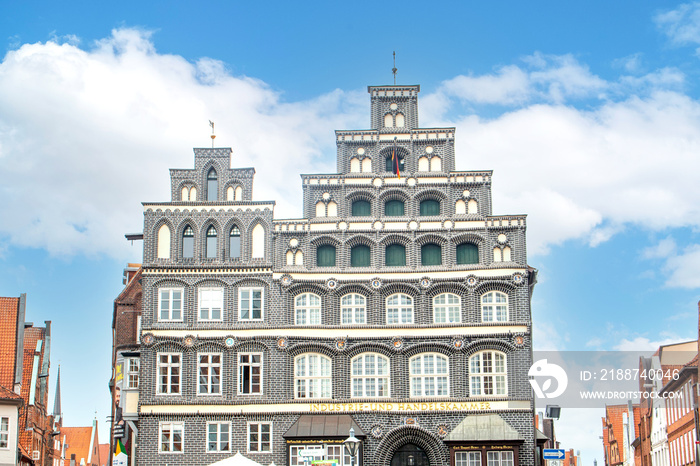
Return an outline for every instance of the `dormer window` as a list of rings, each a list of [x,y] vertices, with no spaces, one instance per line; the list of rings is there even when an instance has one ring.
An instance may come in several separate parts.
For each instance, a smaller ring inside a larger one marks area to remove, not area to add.
[[[207,175],[207,201],[216,201],[218,196],[218,183],[217,174],[213,167],[209,171]]]

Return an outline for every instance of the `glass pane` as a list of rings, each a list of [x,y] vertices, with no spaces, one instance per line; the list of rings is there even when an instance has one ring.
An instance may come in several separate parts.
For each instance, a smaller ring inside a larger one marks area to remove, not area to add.
[[[424,244],[421,249],[421,263],[423,266],[438,265],[442,263],[441,251],[441,247],[436,244]]]
[[[386,247],[386,255],[385,260],[386,266],[405,266],[406,262],[405,247],[399,244],[393,244]]]
[[[386,202],[385,207],[385,216],[404,216],[404,205],[403,201],[399,200],[391,200]]]
[[[435,216],[440,215],[440,202],[432,199],[421,201],[420,206],[420,216]]]
[[[241,254],[241,241],[240,236],[236,236],[230,235],[230,242],[229,246],[230,252],[230,258],[235,259],[240,258]]]
[[[217,238],[218,237],[214,236],[207,235],[206,244],[206,257],[209,258],[216,258],[217,254]]]
[[[216,201],[218,194],[218,185],[217,176],[215,170],[211,169],[208,173],[207,180],[207,201]]]
[[[184,237],[183,238],[183,249],[182,254],[184,258],[193,258],[194,256],[194,238],[191,236],[186,236]]]
[[[370,267],[370,258],[371,256],[370,247],[365,245],[359,245],[351,248],[351,267]]]
[[[359,200],[352,203],[352,209],[351,216],[371,216],[371,204],[367,201],[363,200]]]
[[[456,250],[457,262],[458,265],[467,264],[479,264],[478,249],[476,245],[469,243],[464,243],[457,246]]]
[[[324,267],[330,267],[335,266],[336,262],[336,247],[329,245],[322,245],[317,250],[317,266]]]

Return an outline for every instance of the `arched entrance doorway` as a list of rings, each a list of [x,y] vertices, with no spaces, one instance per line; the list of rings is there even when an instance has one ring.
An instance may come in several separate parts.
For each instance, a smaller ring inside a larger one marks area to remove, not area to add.
[[[391,466],[431,466],[427,455],[421,448],[414,444],[406,444],[395,451],[391,461]]]

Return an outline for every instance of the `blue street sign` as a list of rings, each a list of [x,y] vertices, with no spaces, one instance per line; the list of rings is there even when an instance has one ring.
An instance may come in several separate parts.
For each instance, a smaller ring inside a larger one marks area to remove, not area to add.
[[[565,450],[563,449],[544,449],[543,452],[543,458],[546,459],[564,459],[565,457]]]

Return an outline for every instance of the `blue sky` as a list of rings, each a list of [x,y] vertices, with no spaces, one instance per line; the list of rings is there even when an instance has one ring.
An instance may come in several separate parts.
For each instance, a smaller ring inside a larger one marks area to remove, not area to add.
[[[234,165],[256,167],[255,200],[277,200],[277,218],[299,216],[301,199],[300,173],[335,171],[334,130],[368,127],[369,99],[365,86],[391,83],[392,51],[397,51],[398,84],[421,84],[420,126],[457,126],[457,169],[493,169],[494,214],[528,213],[528,262],[541,272],[533,300],[536,349],[583,350],[645,350],[662,344],[696,338],[700,292],[700,79],[700,4],[661,1],[515,2],[374,3],[370,2],[222,2],[129,2],[108,3],[24,1],[5,4],[0,20],[0,243],[0,296],[28,295],[28,321],[53,320],[52,374],[61,362],[64,412],[68,425],[88,425],[96,412],[101,424],[107,416],[112,302],[121,289],[121,273],[127,262],[141,261],[140,244],[130,245],[122,235],[142,229],[141,202],[169,200],[168,169],[192,167],[192,148],[209,145],[209,118],[217,123],[217,145],[234,147]],[[582,450],[586,464],[601,460],[599,412],[591,410],[567,425],[566,412],[557,428],[564,446]]]

